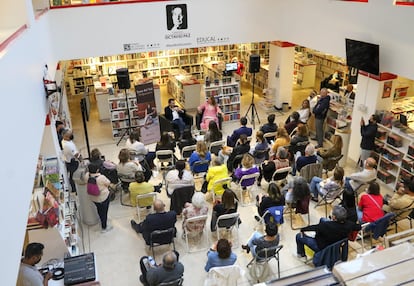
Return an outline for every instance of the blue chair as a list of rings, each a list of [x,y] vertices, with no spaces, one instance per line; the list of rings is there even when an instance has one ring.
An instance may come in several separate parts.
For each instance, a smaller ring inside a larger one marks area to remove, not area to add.
[[[272,221],[280,225],[284,223],[284,216],[283,218],[284,211],[284,206],[276,206],[268,208],[267,208],[263,214],[260,220],[260,223],[262,223],[266,224]]]
[[[326,265],[326,266],[331,271],[334,265],[337,261],[347,261],[348,255],[348,238],[345,238],[328,246],[314,254],[312,261],[315,267]]]
[[[361,227],[361,229],[358,235],[358,239],[360,237],[362,246],[361,247],[363,253],[365,249],[364,246],[364,239],[365,235],[369,234],[370,238],[370,243],[371,249],[373,245],[372,241],[372,237],[373,238],[377,240],[379,237],[383,237],[387,232],[388,227],[390,224],[391,220],[395,217],[394,213],[391,212],[384,215],[384,216],[377,220],[373,222],[369,223],[364,223]]]

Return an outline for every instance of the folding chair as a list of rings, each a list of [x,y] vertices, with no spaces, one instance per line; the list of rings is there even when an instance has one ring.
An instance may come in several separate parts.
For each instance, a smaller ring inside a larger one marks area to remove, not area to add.
[[[379,219],[374,222],[369,223],[365,223],[362,225],[357,237],[361,239],[361,246],[362,254],[365,250],[364,241],[364,235],[369,234],[370,239],[370,243],[371,249],[373,245],[372,240],[372,238],[377,239],[384,236],[387,232],[388,227],[390,224],[390,222],[395,215],[395,214],[391,212],[386,214],[381,218]]]
[[[253,155],[255,162],[256,165],[262,164],[264,161],[269,159],[269,153],[270,149],[268,147],[267,149],[255,151],[254,150]]]
[[[286,167],[278,169],[273,173],[272,177],[271,182],[273,182],[280,186],[281,186],[282,183],[286,183],[287,182],[287,178],[292,169],[291,167]]]
[[[405,219],[409,219],[410,221],[410,228],[412,228],[411,219],[410,214],[414,211],[414,207],[413,202],[411,205],[406,208],[399,210],[395,212],[395,216],[391,219],[390,224],[394,224],[395,226],[395,233],[399,232],[398,231],[398,222]]]
[[[119,177],[120,185],[122,190],[120,192],[120,201],[121,205],[126,206],[132,207],[132,205],[124,202],[123,197],[123,193],[129,194],[129,185],[130,183],[135,181],[135,179],[133,178],[131,178],[120,175]]]
[[[214,182],[212,186],[212,196],[213,202],[217,201],[215,200],[221,198],[221,195],[216,194],[214,190],[218,187],[216,186],[222,186],[227,185],[229,188],[232,181],[232,178],[230,177],[225,177],[227,178],[220,179]]]
[[[244,276],[245,272],[240,266],[236,265],[229,265],[231,266],[212,267],[207,274],[207,278],[205,279],[204,286],[218,285],[223,286],[230,286],[239,285],[239,280]],[[242,281],[241,284],[245,285]]]
[[[329,171],[333,171],[338,165],[340,160],[341,160],[343,156],[342,154],[338,156],[325,159],[323,159],[322,163],[323,167],[323,171],[327,174],[325,175],[328,176]]]
[[[253,201],[251,197],[252,197],[250,191],[257,181],[257,179],[260,175],[261,174],[257,172],[252,174],[242,176],[239,181],[238,186],[240,194],[240,201],[242,206],[246,206],[249,204],[246,204],[244,200],[243,191],[246,191],[249,195],[249,197],[251,201],[250,203],[254,202]],[[248,184],[244,186],[243,187],[243,183]]]
[[[136,206],[138,218],[138,222],[141,222],[141,214],[140,216],[141,210],[148,210],[150,213],[153,212],[153,204],[156,199],[157,195],[157,193],[155,192],[149,192],[151,193],[137,195],[136,198]],[[151,202],[149,202],[149,199],[151,199]],[[148,209],[147,207],[149,206],[150,208]]]
[[[291,228],[292,230],[296,230],[301,228],[303,227],[294,228],[293,225],[293,212],[295,212],[295,214],[306,215],[307,215],[308,219],[308,224],[306,225],[310,225],[310,213],[309,209],[310,195],[303,198],[303,199],[291,204],[288,204],[286,209],[290,214],[290,220]]]
[[[259,223],[262,224],[266,224],[270,222],[274,222],[279,225],[283,224],[284,222],[283,213],[284,215],[284,206],[274,206],[266,209],[262,216],[260,218]]]
[[[220,234],[220,230],[224,228],[225,228],[227,232],[232,232],[234,228],[235,230],[236,228],[237,240],[237,244],[232,243],[234,247],[238,247],[239,239],[239,213],[235,212],[237,213],[226,214],[219,216],[217,219],[216,225],[217,239],[218,241],[221,237]]]
[[[348,257],[348,238],[345,238],[330,245],[319,251],[314,254],[312,261],[315,267],[318,267],[324,265],[331,271],[334,265],[338,261],[347,261]]]
[[[270,268],[268,264],[270,260],[274,258],[277,262],[278,274],[278,278],[280,278],[280,251],[283,247],[283,245],[279,245],[271,247],[260,249],[257,253],[256,257],[253,257],[246,267],[249,268],[250,266],[250,273],[253,278],[259,283],[267,280],[269,268]]]
[[[162,230],[155,230],[150,233],[150,248],[152,251],[153,257],[155,257],[154,249],[155,247],[168,244],[169,245],[173,244],[173,250],[175,250],[175,244],[174,239],[176,232],[175,228],[168,228],[170,229]]]
[[[182,149],[181,156],[183,161],[184,160],[188,160],[193,152],[194,151],[196,150],[196,145],[191,145],[189,146],[184,146]]]
[[[179,286],[183,285],[183,279],[184,281],[183,277],[177,279],[172,281],[159,283],[158,286]]]
[[[264,133],[263,137],[266,139],[269,144],[273,142],[271,141],[274,141],[277,135],[277,132],[266,132],[268,133]]]
[[[212,155],[214,153],[217,157],[219,152],[222,148],[222,147],[226,145],[226,141],[225,140],[221,140],[219,141],[211,142],[209,147],[209,151]]]
[[[300,176],[302,176],[308,183],[309,184],[311,180],[314,176],[316,176],[320,178],[322,177],[322,164],[320,163],[314,163],[306,165],[300,169]]]
[[[329,191],[324,195],[323,195],[321,200],[315,205],[315,208],[324,205],[325,207],[325,217],[328,217],[328,211],[327,207],[328,205],[332,205],[333,202],[338,199],[341,200],[342,193],[344,192],[344,188],[343,187],[339,187],[337,188]]]
[[[365,191],[368,187],[369,186],[369,182],[365,183],[361,183],[354,191],[354,194],[356,199],[356,203],[358,206],[359,197],[361,193]]]
[[[174,166],[174,154],[172,150],[158,150],[160,151],[156,151],[156,157],[158,160],[160,164],[158,171],[165,169],[165,168],[163,165],[163,163],[167,163],[171,166]]]
[[[290,139],[291,138],[297,133],[298,129],[298,127],[295,127],[291,132],[289,135]]]
[[[202,160],[194,162],[192,169],[193,167],[193,169],[198,168],[196,169],[200,168],[203,170],[198,172],[194,171],[192,172],[195,179],[197,176],[197,178],[204,177],[205,173],[206,174],[210,164],[210,161],[208,160]]]
[[[186,219],[183,225],[183,236],[185,237],[187,252],[192,252],[203,250],[207,249],[209,246],[209,242],[207,230],[207,215],[199,215],[201,216],[197,216]],[[195,241],[200,241],[201,243],[201,236],[203,236],[204,234],[205,240],[205,248],[198,249],[191,251],[190,251],[189,242],[189,237],[191,238],[195,238]]]

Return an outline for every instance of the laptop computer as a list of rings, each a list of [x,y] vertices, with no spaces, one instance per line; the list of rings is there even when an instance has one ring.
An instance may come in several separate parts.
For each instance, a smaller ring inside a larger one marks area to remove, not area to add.
[[[96,280],[95,267],[95,260],[94,253],[86,253],[78,256],[70,257],[64,259],[64,268],[65,272],[64,277],[64,285],[72,285]]]

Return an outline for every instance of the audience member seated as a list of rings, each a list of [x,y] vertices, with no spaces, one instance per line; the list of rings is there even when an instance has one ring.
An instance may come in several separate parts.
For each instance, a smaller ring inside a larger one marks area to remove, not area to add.
[[[153,286],[158,285],[162,283],[170,282],[178,279],[182,277],[184,272],[184,267],[182,263],[178,261],[178,252],[170,251],[163,255],[162,264],[157,265],[154,260],[154,265],[148,262],[148,256],[143,256],[140,260],[140,266],[141,270],[140,281],[144,286]]]
[[[216,224],[217,220],[221,215],[233,213],[237,212],[238,205],[237,201],[237,197],[234,192],[230,189],[226,188],[222,195],[221,202],[216,204],[213,208],[211,221],[211,225],[210,227],[212,232],[216,231]]]
[[[231,242],[226,239],[222,238],[212,245],[212,246],[207,253],[207,258],[208,256],[207,262],[204,269],[207,273],[212,267],[217,267],[233,265],[237,261],[237,256],[232,250],[232,246]]]
[[[206,133],[204,136],[204,140],[208,148],[210,145],[210,143],[222,140],[223,138],[222,132],[218,129],[217,123],[214,121],[210,121],[207,132]]]
[[[345,208],[338,206],[334,206],[332,212],[331,220],[327,220],[321,217],[319,224],[309,226],[302,228],[300,232],[296,236],[296,242],[297,248],[296,253],[297,257],[306,261],[307,259],[304,247],[305,245],[312,249],[315,253],[322,250],[328,246],[343,239],[347,238],[350,232],[361,229],[360,225],[351,222],[346,220],[347,214]],[[304,234],[309,231],[315,232],[315,236],[313,237]]]
[[[414,208],[414,183],[410,181],[406,182],[397,184],[397,190],[392,197],[385,196],[384,201],[383,210],[388,213],[390,212],[397,213],[402,210]]]
[[[209,127],[209,122],[211,121],[215,121],[218,127],[219,125],[218,113],[219,115],[220,113],[223,117],[223,113],[220,108],[216,101],[214,96],[213,95],[209,97],[208,97],[207,101],[202,104],[198,106],[197,110],[199,114],[202,114],[202,119],[200,125],[201,129],[206,131]]]
[[[334,170],[333,176],[324,180],[318,177],[313,177],[310,183],[310,189],[313,201],[318,202],[318,196],[324,196],[328,193],[332,192],[331,196],[328,195],[328,198],[334,198],[338,194],[337,191],[343,186],[344,168],[337,166]]]
[[[347,216],[346,220],[351,221],[349,222],[357,223],[358,219],[356,209],[355,195],[354,192],[349,190],[345,189],[342,195],[342,200],[340,204],[339,205],[345,208],[347,212]]]
[[[250,175],[252,174],[259,173],[259,168],[255,165],[254,164],[254,160],[253,156],[246,152],[243,156],[241,163],[241,167],[236,168],[233,175],[232,174],[233,181],[239,182],[242,177],[246,175]],[[245,188],[252,185],[254,183],[255,179],[253,177],[252,179],[244,180],[242,183],[242,187]]]
[[[373,222],[384,216],[384,213],[382,209],[383,203],[383,198],[380,192],[380,188],[377,182],[370,182],[366,192],[362,193],[359,201],[357,210],[358,220],[361,223]]]
[[[328,77],[321,81],[320,86],[321,89],[324,88],[330,89],[336,92],[339,92],[339,88],[342,81],[342,80],[338,72],[339,71],[337,71],[332,74],[328,76]]]
[[[136,158],[139,162],[143,162],[143,160],[146,160],[151,170],[155,167],[153,160],[155,159],[155,152],[150,152],[140,140],[140,130],[141,129],[137,128],[129,135],[129,137],[126,142],[125,147],[136,152]]]
[[[290,144],[288,149],[289,149],[290,160],[293,161],[295,153],[296,154],[299,150],[303,156],[304,155],[305,147],[307,146],[298,146],[298,143],[305,142],[309,141],[309,132],[306,124],[299,123],[297,127],[297,131],[295,135],[291,138]]]
[[[258,160],[259,160],[263,161],[268,159],[268,153],[267,151],[267,155],[262,153],[269,149],[269,145],[268,143],[263,136],[264,135],[262,131],[257,131],[256,134],[256,144],[252,150],[250,151],[253,156],[255,157],[255,161]],[[261,154],[264,156],[262,157],[258,158],[258,154]]]
[[[266,123],[261,127],[260,126],[260,131],[264,132],[262,133],[264,134],[272,132],[276,132],[278,127],[276,123],[274,123],[275,119],[275,114],[269,114],[267,118],[268,122]],[[272,142],[270,141],[275,139],[276,138],[267,138],[268,143],[270,144]]]
[[[194,186],[194,179],[192,173],[188,170],[186,170],[186,162],[183,160],[178,160],[175,164],[175,169],[170,170],[166,175],[165,180],[166,184],[167,196],[171,197],[175,189],[182,187],[189,186]]]
[[[186,124],[183,118],[185,115],[185,110],[184,110],[180,108],[175,104],[175,100],[171,97],[168,101],[168,105],[164,109],[165,117],[169,120],[170,120],[173,125],[177,126],[181,137],[183,133],[186,125]]]
[[[348,190],[354,191],[360,186],[363,184],[367,183],[376,179],[377,175],[376,168],[375,170],[376,164],[377,164],[375,159],[371,157],[370,157],[365,161],[364,165],[364,169],[362,171],[353,173],[345,178],[345,188],[350,189]]]
[[[204,223],[196,222],[191,223],[187,223],[187,219],[194,217],[208,214],[208,206],[206,205],[205,196],[203,193],[199,192],[195,192],[192,198],[191,203],[186,203],[184,207],[185,207],[182,213],[183,215],[183,221],[182,225],[184,230],[184,226],[187,225],[187,228],[191,230],[192,231],[201,231],[204,227]]]
[[[253,232],[246,245],[242,245],[242,249],[246,250],[247,253],[251,252],[253,257],[256,258],[259,251],[266,248],[274,247],[278,245],[280,240],[280,237],[278,233],[278,227],[276,223],[268,222],[265,227],[265,235],[257,231]]]
[[[296,111],[294,111],[288,118],[285,123],[284,127],[289,135],[293,132],[292,131],[297,127],[297,125],[301,122],[299,121],[300,117],[299,113]]]
[[[318,162],[322,163],[324,169],[326,170],[327,168],[327,160],[331,158],[340,156],[342,153],[342,148],[343,144],[342,137],[339,135],[333,135],[331,139],[331,141],[333,145],[332,147],[328,149],[324,148],[319,148],[317,151],[318,158]]]
[[[299,121],[302,123],[306,124],[309,119],[309,118],[311,114],[310,105],[310,103],[308,99],[304,99],[302,103],[301,108],[296,111],[299,113]]]
[[[270,182],[274,173],[277,169],[288,167],[289,167],[289,164],[288,153],[285,147],[279,147],[278,149],[274,160],[265,161],[260,167],[260,175],[258,179],[258,186],[260,186],[262,177],[264,177],[267,182]]]
[[[348,99],[354,100],[355,98],[355,92],[353,91],[353,87],[354,88],[352,84],[348,84],[344,93],[344,96]]]
[[[227,167],[230,172],[232,172],[234,167],[234,162],[237,155],[239,155],[247,153],[250,151],[250,145],[248,141],[247,140],[247,135],[243,134],[241,134],[239,140],[240,144],[239,144],[235,147],[233,149],[227,161]]]
[[[259,221],[261,216],[265,213],[266,209],[267,209],[274,206],[284,206],[285,204],[285,199],[280,190],[279,186],[275,183],[269,183],[267,193],[261,193],[256,196],[256,202],[258,213],[260,217],[256,216],[255,215],[255,219]]]
[[[144,221],[138,224],[133,220],[131,220],[131,226],[137,233],[141,233],[147,245],[150,245],[150,235],[152,231],[159,230],[166,230],[170,228],[175,228],[176,218],[176,212],[172,211],[166,212],[165,209],[165,205],[161,199],[156,199],[153,206],[155,213],[147,215]]]
[[[273,154],[277,154],[276,153],[279,147],[281,147],[286,146],[290,144],[290,139],[291,139],[287,131],[284,127],[279,127],[277,130],[277,135],[276,139],[273,144],[271,150]]]
[[[228,170],[226,164],[223,163],[219,157],[215,157],[212,161],[212,164],[208,171],[206,175],[206,181],[208,182],[207,189],[210,192],[214,192],[216,196],[217,195],[221,196],[222,195],[224,191],[224,187],[221,185],[216,185],[214,189],[213,188],[214,183],[217,181],[228,177]]]
[[[207,147],[204,141],[198,141],[196,145],[196,149],[191,155],[189,159],[189,161],[190,167],[192,172],[195,173],[207,172],[208,168],[209,167],[205,165],[199,166],[195,165],[196,162],[205,160],[210,161],[211,161],[211,154],[207,149]]]
[[[111,182],[110,188],[115,190],[115,186],[119,181],[118,173],[116,169],[117,165],[114,163],[110,161],[104,160],[104,156],[103,156],[98,148],[93,148],[91,152],[89,160],[90,161],[88,166],[94,165],[95,167],[99,169],[99,172],[107,177]]]
[[[236,143],[239,139],[241,135],[246,135],[246,137],[248,137],[252,135],[252,128],[248,127],[246,127],[247,123],[247,118],[245,117],[241,117],[240,120],[241,127],[237,129],[234,130],[231,136],[227,136],[227,146],[234,147],[235,147]]]
[[[124,178],[121,180],[125,182],[129,181],[131,182],[135,180],[135,173],[138,171],[143,171],[142,166],[137,162],[130,159],[130,153],[129,149],[125,148],[121,149],[118,156],[119,162],[117,166],[117,172],[119,177]]]
[[[169,132],[163,132],[161,135],[160,140],[161,141],[157,142],[155,150],[157,151],[164,150],[171,150],[173,153],[174,154],[176,145],[173,139],[168,133]],[[176,156],[174,155],[174,159],[177,160]]]
[[[227,165],[228,160],[232,152],[233,148],[225,145],[224,144],[218,154],[218,156],[223,163]]]
[[[187,146],[191,146],[196,144],[197,142],[197,141],[192,135],[190,128],[187,128],[187,126],[184,130],[182,138],[181,138],[177,144],[181,153],[183,148]]]
[[[136,196],[139,195],[148,194],[146,193],[156,192],[160,193],[161,191],[162,183],[156,186],[152,185],[151,183],[145,182],[145,176],[143,172],[138,170],[135,174],[135,182],[130,182],[129,187],[130,202],[133,207],[137,206]],[[148,198],[144,199],[140,199],[140,205],[142,206],[146,206],[150,207],[151,206],[153,202],[152,198]]]
[[[305,155],[303,156],[299,156],[296,158],[295,167],[293,170],[292,174],[295,175],[296,175],[296,171],[300,171],[304,166],[317,162],[317,157],[315,153],[315,148],[313,144],[310,143],[306,146],[305,151]]]
[[[306,198],[306,197],[310,196],[310,189],[308,184],[304,178],[299,176],[293,178],[293,180],[288,181],[288,184],[282,188],[282,192],[284,195],[286,204],[287,203],[291,203],[299,201]]]

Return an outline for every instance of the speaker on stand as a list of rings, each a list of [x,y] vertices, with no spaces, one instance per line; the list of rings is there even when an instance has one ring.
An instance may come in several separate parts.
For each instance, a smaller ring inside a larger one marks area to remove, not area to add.
[[[128,96],[127,90],[131,87],[130,83],[129,72],[127,68],[120,68],[116,70],[117,81],[119,90],[120,89],[124,89],[125,96],[126,102],[127,114],[128,126],[119,140],[116,145],[118,146],[119,144],[125,136],[126,134],[130,135],[131,123],[130,114]]]
[[[255,78],[255,74],[260,71],[260,55],[252,54],[254,55],[250,55],[249,64],[249,72],[253,74],[252,95],[251,103],[246,113],[245,117],[247,118],[247,114],[248,116],[250,109],[251,111],[251,122],[254,130],[255,128],[255,115],[260,125],[260,121],[257,110],[255,106],[254,99],[254,90]]]

